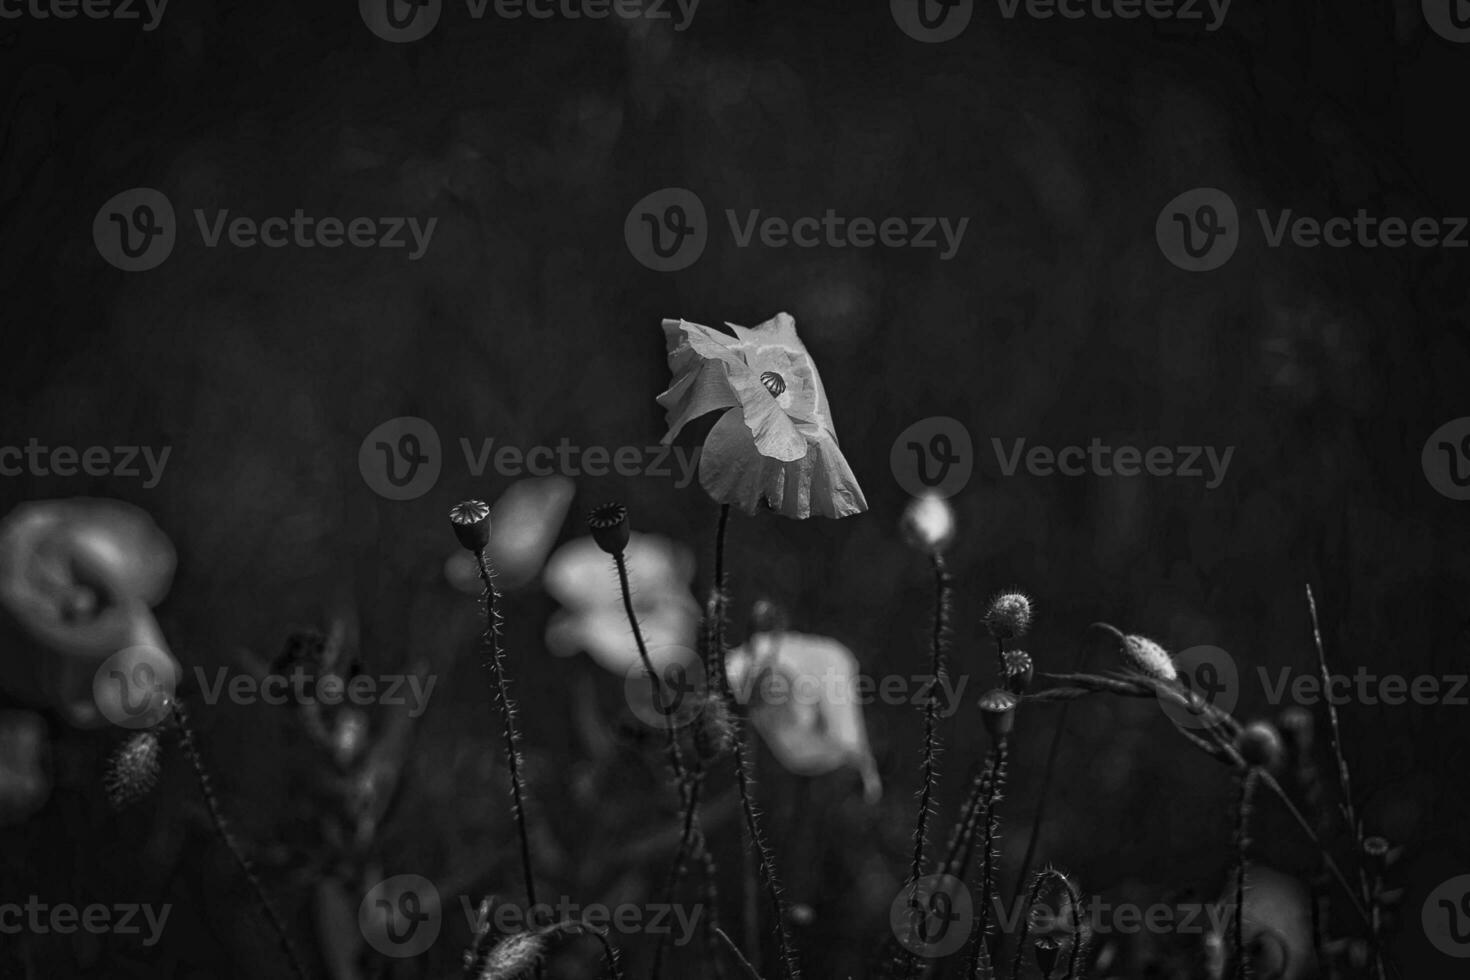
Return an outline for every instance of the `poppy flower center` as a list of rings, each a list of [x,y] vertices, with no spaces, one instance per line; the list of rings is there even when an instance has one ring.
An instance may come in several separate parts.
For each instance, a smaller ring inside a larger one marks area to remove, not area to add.
[[[772,371],[766,371],[760,375],[760,380],[773,397],[779,398],[786,390],[786,384],[783,377],[779,373]]]

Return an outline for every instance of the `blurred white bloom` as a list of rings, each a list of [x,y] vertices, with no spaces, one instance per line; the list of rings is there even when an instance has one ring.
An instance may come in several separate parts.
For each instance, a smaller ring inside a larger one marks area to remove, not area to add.
[[[589,535],[564,544],[548,560],[543,579],[547,592],[565,607],[554,615],[547,627],[546,641],[551,651],[558,656],[571,656],[584,651],[603,667],[623,678],[641,662],[623,603],[613,559],[600,549]],[[625,552],[635,613],[656,671],[675,663],[685,663],[695,645],[701,609],[690,590],[695,568],[694,556],[688,548],[662,536],[633,532]]]
[[[906,507],[899,526],[907,544],[925,554],[934,555],[943,553],[953,541],[956,529],[954,511],[948,501],[941,497],[931,494],[913,499]]]
[[[782,765],[795,774],[811,776],[829,773],[848,765],[855,769],[862,779],[865,799],[871,804],[881,798],[882,786],[868,740],[857,681],[859,665],[851,649],[830,637],[793,632],[755,633],[746,644],[727,652],[727,673],[736,698],[750,707],[750,720]]]
[[[515,588],[532,580],[541,570],[561,530],[575,490],[575,482],[564,476],[521,479],[509,486],[491,508],[492,536],[485,555],[496,574],[497,585],[502,588]],[[450,584],[461,591],[478,596],[482,588],[474,555],[462,548],[456,548],[446,561],[445,575]]]

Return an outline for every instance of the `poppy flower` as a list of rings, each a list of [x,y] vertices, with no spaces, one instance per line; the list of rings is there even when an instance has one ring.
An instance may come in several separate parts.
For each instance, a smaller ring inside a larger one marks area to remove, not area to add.
[[[170,588],[176,561],[173,545],[144,510],[118,501],[86,498],[23,503],[0,521],[0,605],[41,650],[21,648],[20,662],[8,664],[0,676],[0,685],[18,696],[58,707],[73,725],[88,726],[102,723],[93,695],[93,676],[105,660],[122,651],[132,651],[132,661],[142,656],[177,673],[177,664],[171,656],[150,607],[161,601]]]
[[[867,802],[874,803],[881,797],[882,786],[868,741],[857,684],[858,661],[850,649],[831,637],[794,632],[755,633],[745,644],[727,653],[727,672],[735,697],[750,708],[750,720],[784,768],[799,775],[816,776],[850,766],[860,774]]]
[[[784,312],[752,329],[727,323],[733,335],[680,319],[663,320],[672,382],[656,400],[665,408],[668,431],[662,442],[671,443],[688,423],[712,412],[723,412],[704,440],[699,466],[701,486],[718,502],[733,505],[752,515],[762,506],[799,520],[813,515],[838,518],[864,512],[868,503],[839,448],[829,405],[814,362],[798,336],[793,318]]]
[[[642,664],[624,606],[612,560],[589,535],[565,543],[548,559],[543,579],[547,592],[565,607],[554,614],[547,628],[546,641],[553,654],[566,657],[585,651],[603,668],[625,678]],[[701,610],[690,589],[696,565],[690,549],[662,536],[633,532],[624,553],[635,610],[654,668],[660,671],[675,663],[685,665],[696,642]]]

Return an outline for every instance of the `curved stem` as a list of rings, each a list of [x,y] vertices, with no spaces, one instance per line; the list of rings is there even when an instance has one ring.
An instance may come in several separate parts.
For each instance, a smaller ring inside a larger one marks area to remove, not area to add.
[[[984,833],[982,843],[980,905],[977,916],[977,936],[965,977],[976,977],[980,968],[982,952],[993,960],[993,951],[989,947],[989,926],[995,898],[995,860],[994,845],[999,828],[996,811],[1005,777],[1008,752],[1008,740],[1003,737],[997,740],[991,756],[991,778],[988,783],[983,804]]]
[[[278,939],[283,952],[299,980],[308,980],[309,976],[290,938],[285,922],[264,888],[251,863],[228,826],[199,751],[182,701],[176,698],[173,703],[172,718],[179,735],[181,747],[192,767],[213,826],[253,891]]]

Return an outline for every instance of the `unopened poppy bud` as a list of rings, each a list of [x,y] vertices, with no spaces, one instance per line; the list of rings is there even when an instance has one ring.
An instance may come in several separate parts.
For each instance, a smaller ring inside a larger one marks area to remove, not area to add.
[[[459,542],[465,549],[478,554],[489,545],[491,530],[490,508],[485,502],[478,500],[464,500],[450,509],[450,521],[455,534]]]
[[[1280,735],[1274,726],[1265,721],[1258,720],[1250,723],[1242,731],[1238,738],[1237,749],[1248,765],[1272,771],[1280,768],[1284,755],[1284,746]]]
[[[141,799],[149,793],[156,783],[159,774],[160,742],[156,729],[147,729],[134,734],[113,753],[108,762],[104,777],[104,788],[109,801],[114,808],[121,809]]]
[[[1034,945],[1034,952],[1037,964],[1043,978],[1049,978],[1056,963],[1060,949],[1060,943],[1055,939],[1049,936],[1043,936],[1036,939]]]
[[[1000,740],[1008,737],[1013,729],[1015,709],[1019,702],[1019,698],[1009,691],[1002,689],[992,689],[980,697],[979,706],[986,730],[993,739]]]
[[[541,932],[521,932],[507,936],[489,950],[477,980],[520,980],[531,975],[545,953],[547,941]]]
[[[593,509],[588,515],[587,523],[595,543],[607,554],[616,556],[623,553],[630,541],[630,531],[628,510],[624,505],[616,503],[608,503]]]
[[[990,634],[998,639],[1010,639],[1022,636],[1029,630],[1033,616],[1033,610],[1030,598],[1019,592],[1009,592],[998,595],[992,599],[983,619]]]
[[[942,554],[953,541],[956,529],[955,516],[952,506],[944,498],[931,494],[915,498],[906,506],[900,521],[900,529],[906,543],[922,553],[931,556]]]
[[[1177,681],[1178,677],[1177,669],[1170,655],[1159,643],[1140,635],[1129,635],[1124,638],[1123,652],[1132,667],[1153,678],[1168,681]]]
[[[1018,696],[1023,695],[1030,685],[1034,675],[1034,666],[1031,656],[1024,651],[1012,650],[1005,653],[1002,658],[1003,666],[1002,676],[1006,689]]]

